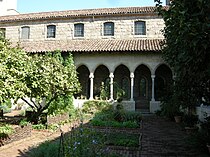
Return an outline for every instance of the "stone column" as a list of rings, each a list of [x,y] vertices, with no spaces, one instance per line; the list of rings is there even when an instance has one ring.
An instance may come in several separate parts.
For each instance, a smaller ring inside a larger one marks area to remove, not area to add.
[[[110,78],[110,100],[114,100],[113,95],[113,91],[114,93],[113,88],[113,84],[114,74],[112,73],[111,72],[109,76]]]
[[[134,73],[132,72],[130,73],[131,83],[131,94],[130,101],[133,101],[134,100],[133,97],[134,83]]]
[[[155,89],[154,90],[155,84],[155,75],[151,75],[152,81],[152,96],[151,101],[153,101],[154,103],[155,99],[154,91]]]
[[[93,100],[93,84],[94,74],[92,73],[91,72],[89,76],[90,80],[90,98],[88,99]]]

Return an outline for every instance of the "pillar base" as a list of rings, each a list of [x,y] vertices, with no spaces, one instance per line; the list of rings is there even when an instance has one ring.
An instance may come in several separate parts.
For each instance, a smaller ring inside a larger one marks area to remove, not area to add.
[[[159,101],[150,101],[150,111],[151,113],[155,113],[157,111],[161,109],[160,106],[161,102]]]

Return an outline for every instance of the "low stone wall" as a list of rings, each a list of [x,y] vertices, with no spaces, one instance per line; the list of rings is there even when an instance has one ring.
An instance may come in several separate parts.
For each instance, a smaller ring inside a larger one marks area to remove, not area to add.
[[[13,133],[10,135],[4,138],[0,138],[0,146],[2,146],[9,143],[23,139],[27,137],[30,137],[31,135],[32,126],[30,125],[22,127],[20,126],[16,126],[14,129],[14,133]]]
[[[54,116],[47,116],[47,123],[48,125],[53,124],[55,124],[69,119],[69,114],[67,113],[63,114]]]
[[[130,111],[135,111],[135,101],[122,101],[121,103],[123,106],[125,110]],[[117,102],[114,102],[113,105],[115,109],[116,107],[116,105],[120,103]]]

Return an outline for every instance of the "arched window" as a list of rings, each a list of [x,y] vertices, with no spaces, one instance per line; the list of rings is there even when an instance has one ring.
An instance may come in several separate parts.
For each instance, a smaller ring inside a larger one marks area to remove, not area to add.
[[[114,36],[114,23],[112,22],[105,22],[104,25],[104,36]]]
[[[146,97],[146,86],[147,88],[146,84],[146,80],[143,76],[140,80],[140,96],[142,97]]]
[[[56,26],[54,25],[48,25],[47,28],[47,38],[55,38],[56,32]]]
[[[21,39],[29,39],[30,35],[30,27],[28,26],[23,26],[25,27],[21,27]]]
[[[74,24],[74,37],[84,37],[84,24],[80,23],[78,24]]]
[[[146,22],[144,21],[137,21],[136,20],[134,29],[135,35],[146,35]]]

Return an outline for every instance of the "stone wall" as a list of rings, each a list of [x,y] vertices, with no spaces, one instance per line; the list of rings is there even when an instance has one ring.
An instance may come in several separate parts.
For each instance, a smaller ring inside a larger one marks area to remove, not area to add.
[[[48,125],[53,124],[57,124],[58,123],[69,119],[69,114],[67,113],[63,114],[54,116],[47,116],[47,123]]]
[[[1,27],[6,28],[6,38],[10,39],[15,42],[20,41],[30,41],[51,40],[60,40],[83,39],[122,39],[141,38],[145,38],[149,39],[154,38],[164,38],[160,30],[164,28],[164,22],[162,18],[154,16],[125,16],[117,17],[111,16],[113,17],[93,18],[84,18],[60,20],[42,21],[27,21],[15,23],[3,24],[2,23]],[[134,21],[146,21],[146,35],[134,35]],[[107,37],[108,36],[103,36],[103,22],[114,22],[115,28],[115,35]],[[84,37],[74,37],[74,24],[83,22],[84,26]],[[56,25],[56,38],[46,38],[47,30],[47,25],[52,25],[50,24]],[[25,40],[21,39],[21,26],[30,26],[30,39]]]
[[[122,101],[121,103],[126,111],[135,111],[135,101]],[[116,107],[119,103],[115,102],[114,102],[113,105],[115,109]]]

